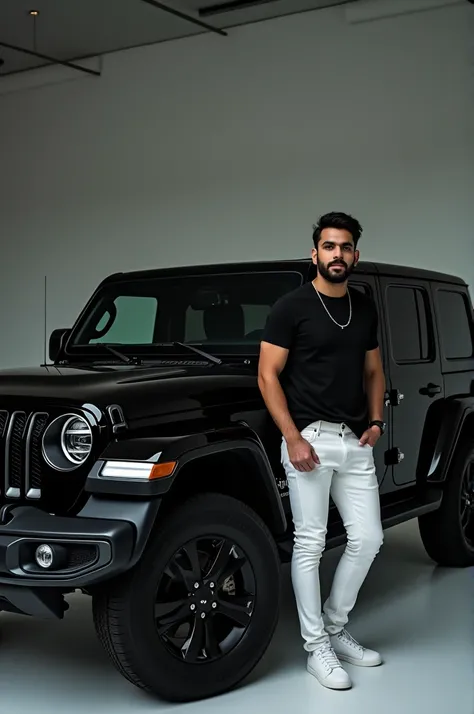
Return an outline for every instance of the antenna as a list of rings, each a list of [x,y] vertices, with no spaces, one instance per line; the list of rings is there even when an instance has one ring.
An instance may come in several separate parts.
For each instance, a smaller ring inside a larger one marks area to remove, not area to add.
[[[44,283],[44,364],[46,367],[47,355],[47,277],[45,274]]]

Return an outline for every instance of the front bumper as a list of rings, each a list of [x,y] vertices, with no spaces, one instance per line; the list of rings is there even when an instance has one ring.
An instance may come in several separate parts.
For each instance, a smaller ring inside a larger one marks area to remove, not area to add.
[[[137,536],[134,524],[125,520],[107,518],[75,517],[57,517],[30,506],[16,506],[2,512],[2,521],[0,525],[0,609],[32,615],[60,617],[67,607],[63,600],[62,593],[96,585],[125,571],[133,564]],[[37,547],[43,544],[51,546],[57,557],[50,568],[44,569],[37,564],[35,556]]]

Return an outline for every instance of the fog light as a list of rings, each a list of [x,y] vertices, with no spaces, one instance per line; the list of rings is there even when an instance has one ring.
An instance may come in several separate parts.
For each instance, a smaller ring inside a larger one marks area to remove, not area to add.
[[[37,564],[42,568],[46,569],[51,567],[53,563],[54,557],[53,549],[48,544],[41,544],[36,550],[35,556]]]

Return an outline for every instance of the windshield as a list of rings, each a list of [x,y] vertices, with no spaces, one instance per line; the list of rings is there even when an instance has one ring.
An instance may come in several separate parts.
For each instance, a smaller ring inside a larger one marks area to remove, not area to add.
[[[261,272],[257,273],[225,274],[150,278],[112,282],[101,287],[73,330],[67,348],[68,354],[98,354],[102,344],[113,345],[126,354],[182,354],[187,351],[176,346],[177,342],[197,346],[211,354],[244,354],[257,352],[266,319],[275,301],[285,293],[299,286],[303,278],[298,272]]]

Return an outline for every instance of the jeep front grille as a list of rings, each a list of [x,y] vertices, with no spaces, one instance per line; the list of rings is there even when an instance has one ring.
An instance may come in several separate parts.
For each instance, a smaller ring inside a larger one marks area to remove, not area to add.
[[[41,412],[27,413],[23,411],[16,411],[11,414],[4,410],[0,410],[0,463],[4,468],[3,480],[0,484],[0,493],[8,498],[17,499],[24,497],[28,499],[39,499],[41,495],[41,438],[48,420],[48,414]]]

